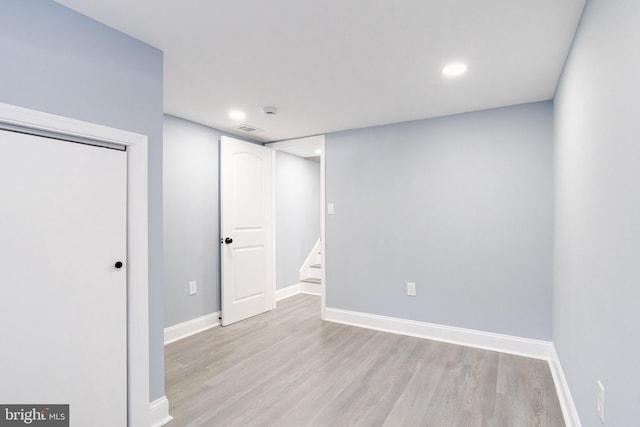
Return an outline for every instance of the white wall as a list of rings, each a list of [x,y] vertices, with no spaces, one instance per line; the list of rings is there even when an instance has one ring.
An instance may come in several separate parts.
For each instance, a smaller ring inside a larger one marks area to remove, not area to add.
[[[335,203],[335,215],[327,215],[327,307],[363,312],[538,339],[550,340],[552,331],[552,196],[553,192],[552,129],[552,102],[541,102],[440,118],[334,133],[326,136],[326,181],[327,203]],[[417,283],[417,297],[406,296],[406,284],[409,280]]]
[[[589,427],[601,426],[596,409],[596,380],[601,380],[606,390],[606,426],[637,426],[640,422],[640,298],[640,93],[640,2],[633,0],[590,0],[587,5],[558,89],[555,103],[556,175],[556,236],[555,240],[554,341],[583,425]]]
[[[309,160],[281,151],[276,151],[276,178],[275,182],[276,200],[276,288],[282,288],[299,283],[299,270],[320,236],[320,163]]]

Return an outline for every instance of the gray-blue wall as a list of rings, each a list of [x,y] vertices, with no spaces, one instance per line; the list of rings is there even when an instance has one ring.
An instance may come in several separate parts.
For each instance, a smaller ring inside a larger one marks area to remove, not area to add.
[[[219,142],[222,135],[230,136],[224,132],[176,117],[164,115],[163,183],[164,253],[164,297],[165,327],[174,325],[219,311],[221,306],[219,242],[220,238],[219,225]],[[199,289],[196,295],[189,295],[188,282],[196,280]],[[234,138],[254,143],[256,142],[234,136]]]
[[[150,398],[154,400],[164,395],[164,360],[163,337],[162,283],[162,157],[163,59],[162,52],[143,43],[48,0],[2,0],[0,11],[0,102],[11,104],[148,135],[149,139],[149,254]]]
[[[164,284],[165,326],[170,326],[220,310],[219,207],[219,140],[221,135],[219,131],[181,119],[165,115],[164,126],[163,210],[164,222]],[[194,280],[198,283],[198,293],[190,297],[188,283]]]
[[[326,140],[326,181],[327,203],[335,203],[335,215],[327,215],[327,307],[337,308],[538,339],[550,340],[552,332],[552,249],[553,215],[552,102],[542,102],[446,117],[328,134]],[[417,283],[417,297],[406,296],[406,284],[409,280]]]
[[[555,100],[556,156],[556,234],[555,245],[554,342],[584,427],[602,426],[596,411],[596,381],[600,380],[606,389],[605,414],[607,426],[635,426],[640,425],[640,234],[640,111],[638,98],[640,91],[640,2],[633,0],[590,0],[587,5],[560,83]]]
[[[299,283],[299,270],[320,236],[320,163],[309,160],[281,151],[276,151],[276,179],[275,183],[276,201],[276,288],[280,289]]]

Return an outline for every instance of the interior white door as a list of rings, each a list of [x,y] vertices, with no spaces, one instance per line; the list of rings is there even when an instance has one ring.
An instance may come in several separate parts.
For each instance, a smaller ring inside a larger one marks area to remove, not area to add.
[[[126,152],[0,130],[0,323],[2,330],[0,357],[0,402],[4,404],[70,404],[70,426],[127,426],[126,233],[127,157]]]
[[[222,325],[224,326],[273,309],[273,284],[272,185],[271,179],[272,157],[271,150],[265,147],[223,136],[221,140],[221,245],[222,295]]]

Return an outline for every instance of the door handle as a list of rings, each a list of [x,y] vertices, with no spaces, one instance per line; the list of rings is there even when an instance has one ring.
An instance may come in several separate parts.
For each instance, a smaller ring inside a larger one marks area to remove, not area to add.
[[[224,243],[229,244],[231,244],[233,241],[233,239],[229,237],[227,237],[226,239],[225,237]]]

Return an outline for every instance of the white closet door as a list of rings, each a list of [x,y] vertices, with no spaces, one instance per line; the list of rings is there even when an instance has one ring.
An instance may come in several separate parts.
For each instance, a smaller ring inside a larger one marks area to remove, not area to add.
[[[125,152],[0,130],[0,324],[2,328],[0,354],[0,404],[70,404],[70,426],[127,426],[126,238],[127,156]]]

